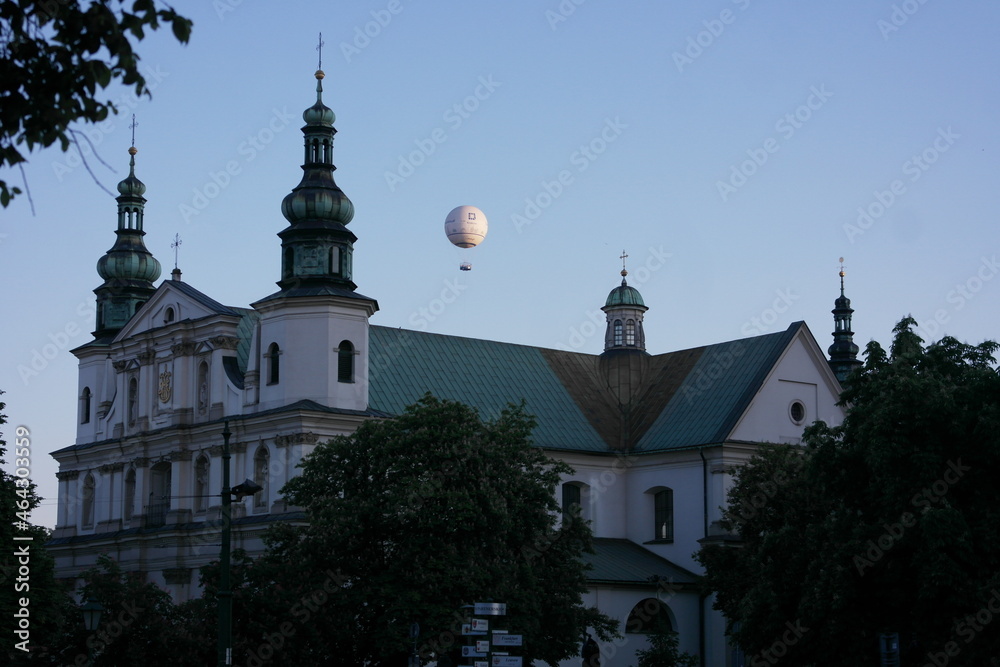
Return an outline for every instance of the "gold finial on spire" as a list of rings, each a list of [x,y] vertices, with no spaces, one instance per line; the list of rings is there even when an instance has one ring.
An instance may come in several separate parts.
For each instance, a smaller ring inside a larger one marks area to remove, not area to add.
[[[841,295],[844,296],[844,279],[845,275],[844,266],[844,258],[840,256],[839,260],[840,264],[840,268],[839,275],[840,279]]]
[[[131,156],[133,156],[137,153],[137,149],[135,147],[135,129],[138,124],[135,117],[135,114],[132,114],[132,121],[129,126],[132,132],[131,139],[131,145],[128,151]]]
[[[624,249],[620,258],[622,260],[623,268],[621,274],[623,278],[628,275],[627,269],[626,268],[626,264],[625,260],[626,260],[628,256]]]

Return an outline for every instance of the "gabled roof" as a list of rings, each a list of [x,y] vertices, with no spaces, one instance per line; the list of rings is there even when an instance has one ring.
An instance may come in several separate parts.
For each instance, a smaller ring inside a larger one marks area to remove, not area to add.
[[[724,443],[784,350],[801,330],[810,335],[802,322],[795,322],[786,331],[653,356],[635,356],[641,371],[629,405],[621,406],[601,367],[606,357],[513,344],[374,326],[370,329],[369,405],[373,410],[398,415],[427,391],[440,398],[462,401],[478,409],[483,418],[494,418],[506,405],[524,400],[528,411],[539,419],[533,438],[538,446],[548,449],[610,453],[624,447],[637,454]]]
[[[658,555],[627,539],[605,538],[593,538],[594,554],[582,553],[582,561],[591,567],[586,574],[589,584],[605,584],[654,586],[657,581],[665,581],[672,585],[678,586],[696,584],[699,578],[696,574]]]
[[[786,331],[716,344],[689,351],[698,358],[655,421],[635,445],[636,452],[667,450],[697,445],[723,442],[732,430],[782,352],[792,340],[803,323],[793,323]]]
[[[483,418],[495,419],[508,404],[525,400],[527,410],[538,418],[538,425],[534,433],[535,442],[542,447],[591,451],[607,451],[607,445],[573,399],[567,388],[548,363],[541,348],[476,339],[373,326],[370,330],[369,405],[371,409],[400,415],[406,407],[428,392],[440,398],[461,401],[477,409]]]
[[[194,300],[216,314],[235,315],[240,315],[237,309],[226,306],[213,299],[185,282],[178,280],[164,280],[158,289],[162,289],[168,286],[176,289]]]

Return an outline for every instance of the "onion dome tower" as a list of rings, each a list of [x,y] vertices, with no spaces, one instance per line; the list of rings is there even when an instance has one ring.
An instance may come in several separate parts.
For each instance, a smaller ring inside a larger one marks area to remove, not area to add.
[[[841,266],[839,274],[840,278],[840,295],[835,301],[835,308],[831,311],[834,316],[835,329],[833,333],[834,343],[827,349],[830,356],[829,364],[839,381],[843,384],[854,369],[863,364],[857,357],[860,348],[853,342],[853,332],[851,328],[853,310],[849,299],[844,294],[844,279],[843,258],[840,258]]]
[[[290,225],[278,234],[282,241],[281,279],[277,283],[281,290],[280,297],[326,293],[346,295],[357,287],[352,279],[353,243],[358,239],[346,226],[353,219],[354,207],[350,200],[334,181],[333,147],[335,114],[322,100],[324,72],[320,69],[315,72],[317,101],[303,112],[304,155],[302,180],[282,201],[281,212]]]
[[[95,338],[101,339],[113,337],[151,296],[155,290],[153,282],[160,277],[161,265],[146,248],[144,244],[143,219],[146,187],[135,175],[135,155],[137,151],[133,144],[128,150],[130,156],[129,175],[118,184],[118,222],[116,243],[97,263],[97,271],[105,282],[94,291],[97,296],[97,306]]]
[[[281,277],[278,291],[252,304],[261,315],[257,334],[260,353],[248,367],[247,377],[253,393],[251,399],[260,410],[284,407],[305,400],[330,408],[365,411],[368,407],[369,318],[379,309],[376,300],[356,292],[352,276],[354,234],[346,228],[354,216],[354,205],[334,181],[333,147],[335,114],[322,101],[324,71],[316,70],[316,102],[303,112],[304,156],[301,181],[281,202],[281,212],[289,224],[277,234],[281,239]]]
[[[616,350],[632,350],[645,352],[645,339],[643,327],[643,314],[648,310],[638,290],[628,285],[626,279],[628,273],[624,266],[627,255],[624,251],[621,257],[623,264],[621,285],[611,291],[602,310],[606,313],[607,326],[605,340],[605,352]]]

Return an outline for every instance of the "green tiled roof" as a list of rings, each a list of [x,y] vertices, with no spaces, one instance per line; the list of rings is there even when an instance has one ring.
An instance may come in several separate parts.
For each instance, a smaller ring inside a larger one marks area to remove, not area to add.
[[[636,452],[657,451],[722,442],[729,434],[783,351],[795,335],[801,323],[794,323],[786,331],[707,346],[670,400],[649,429],[640,439],[634,448]]]
[[[441,398],[460,401],[477,408],[483,418],[495,418],[506,405],[524,400],[528,411],[539,419],[534,435],[535,443],[543,448],[576,451],[611,452],[622,446],[621,433],[626,433],[624,445],[637,453],[661,451],[724,442],[780,355],[803,324],[794,322],[786,331],[655,356],[643,355],[637,362],[645,365],[644,378],[630,408],[623,412],[600,370],[603,357],[512,344],[374,326],[370,330],[369,406],[374,411],[397,415],[427,392]]]
[[[245,374],[247,366],[251,342],[255,327],[260,318],[260,314],[256,311],[252,309],[232,307],[241,317],[240,321],[237,327],[237,334],[239,341],[236,350],[237,361],[240,372]]]
[[[475,339],[373,326],[370,330],[369,387],[369,407],[375,410],[397,415],[427,392],[440,398],[460,401],[476,408],[484,419],[493,419],[509,404],[526,400],[526,410],[537,417],[538,425],[533,434],[535,443],[544,448],[596,451],[607,451],[607,445],[587,419],[546,361],[540,348]]]
[[[590,566],[586,576],[589,583],[622,584],[637,584],[651,586],[657,577],[665,579],[673,585],[695,584],[699,576],[655,554],[630,540],[609,538],[593,538],[594,554],[582,554],[583,561]]]

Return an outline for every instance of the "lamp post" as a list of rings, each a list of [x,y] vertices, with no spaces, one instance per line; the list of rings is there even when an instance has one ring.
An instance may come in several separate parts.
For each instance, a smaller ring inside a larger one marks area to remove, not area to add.
[[[231,635],[232,593],[230,589],[230,532],[231,510],[230,467],[230,452],[229,445],[231,433],[226,420],[223,431],[222,470],[222,525],[220,567],[220,581],[218,595],[218,667],[228,667],[231,663]]]
[[[99,626],[101,616],[104,610],[103,606],[95,600],[88,599],[80,608],[83,618],[84,627],[88,633],[95,632]],[[93,665],[93,658],[91,646],[91,642],[87,640],[87,645],[88,665]]]
[[[262,490],[263,487],[248,479],[230,489],[230,454],[229,443],[231,435],[227,421],[224,421],[222,459],[222,524],[220,566],[220,581],[218,593],[218,667],[229,667],[232,663],[232,594],[230,580],[231,557],[230,552],[231,524],[231,504],[233,496],[239,501]]]

